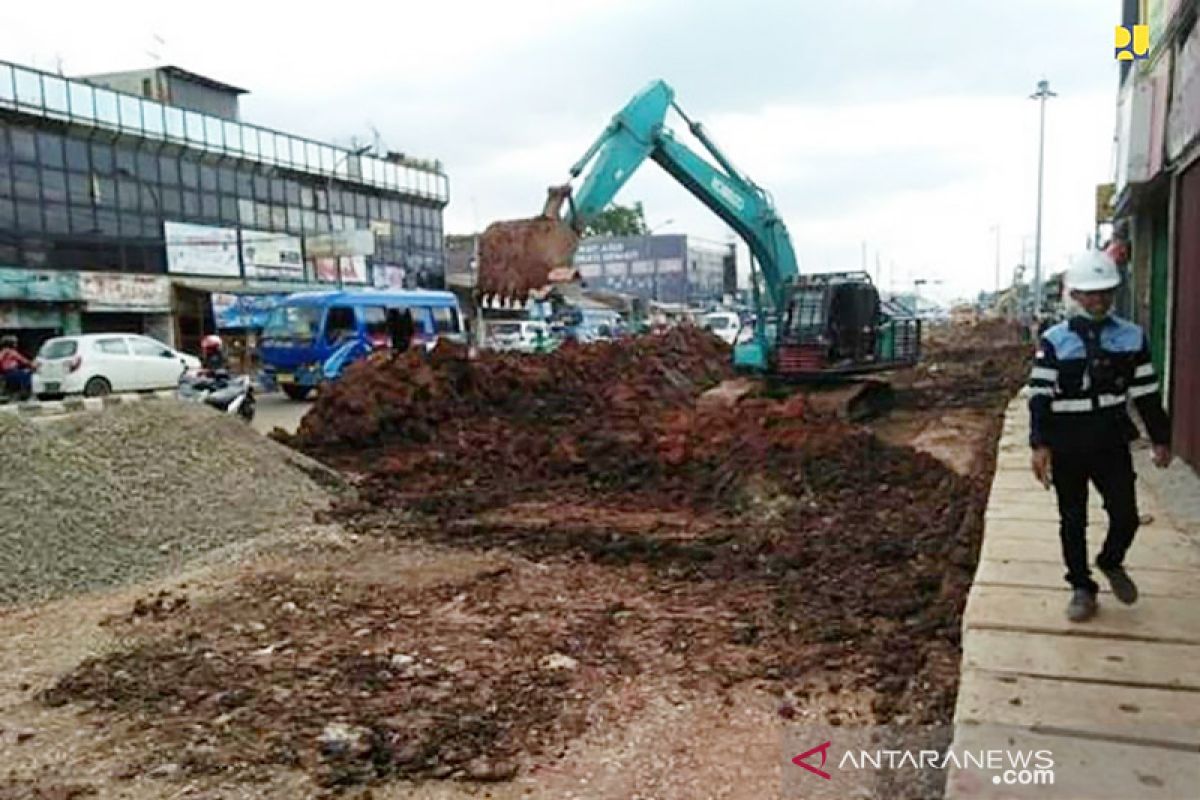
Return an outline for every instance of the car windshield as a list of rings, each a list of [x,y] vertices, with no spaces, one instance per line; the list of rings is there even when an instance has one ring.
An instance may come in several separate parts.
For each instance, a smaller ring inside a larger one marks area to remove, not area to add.
[[[58,339],[48,341],[42,345],[38,356],[43,359],[59,359],[71,357],[76,354],[78,345],[76,340],[70,339]]]
[[[322,308],[307,306],[280,306],[273,310],[264,328],[264,337],[269,338],[311,342],[315,339],[322,315]]]
[[[708,321],[709,327],[714,330],[723,330],[731,327],[731,321],[726,317],[718,316],[716,317],[710,317]]]
[[[520,323],[499,323],[491,326],[493,335],[509,336],[514,335],[518,335],[522,332]]]

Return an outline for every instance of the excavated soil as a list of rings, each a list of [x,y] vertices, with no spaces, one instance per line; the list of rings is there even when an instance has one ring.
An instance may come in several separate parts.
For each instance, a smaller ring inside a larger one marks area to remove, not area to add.
[[[697,396],[729,375],[727,350],[695,330],[532,357],[492,355],[468,362],[453,350],[360,364],[319,399],[291,444],[356,476],[358,498],[338,503],[328,516],[363,538],[352,556],[251,573],[217,596],[194,603],[176,595],[150,595],[108,623],[129,645],[85,662],[40,695],[43,703],[78,708],[98,722],[118,720],[144,742],[143,757],[126,765],[129,776],[167,769],[172,780],[252,782],[295,770],[329,791],[415,780],[507,781],[549,767],[580,739],[622,724],[621,687],[664,684],[702,703],[722,707],[745,690],[774,697],[778,726],[813,715],[833,724],[949,723],[957,689],[960,617],[975,564],[1001,409],[1024,377],[1026,349],[984,328],[929,347],[927,364],[896,378],[902,411],[930,426],[949,409],[970,408],[982,428],[961,473],[931,455],[815,412],[801,395],[697,406]],[[491,562],[492,567],[432,582],[389,578],[397,552],[415,542]]]

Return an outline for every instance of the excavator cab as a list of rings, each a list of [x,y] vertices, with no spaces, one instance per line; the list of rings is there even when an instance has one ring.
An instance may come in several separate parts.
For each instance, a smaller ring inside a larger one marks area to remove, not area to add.
[[[807,380],[842,377],[914,365],[919,358],[920,321],[893,304],[884,303],[866,272],[844,272],[802,276],[793,284],[776,340],[771,371],[785,380]]]

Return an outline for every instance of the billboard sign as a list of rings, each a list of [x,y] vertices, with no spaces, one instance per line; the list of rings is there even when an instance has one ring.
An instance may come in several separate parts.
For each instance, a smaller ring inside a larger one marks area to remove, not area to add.
[[[339,272],[341,284],[364,284],[368,283],[366,258],[362,256],[348,256],[338,258],[320,257],[313,259],[314,271],[317,281],[324,283],[339,283]]]
[[[212,293],[211,300],[214,319],[217,329],[231,329],[263,328],[271,311],[280,303],[287,298],[287,294],[242,295],[236,294]]]
[[[1167,149],[1168,157],[1172,160],[1179,158],[1200,134],[1200,26],[1196,26],[1191,32],[1185,43],[1180,47],[1174,67],[1173,94],[1166,129]]]
[[[139,311],[165,313],[170,311],[170,284],[166,278],[148,275],[96,272],[80,272],[78,276],[81,297],[87,304],[88,311]]]
[[[669,303],[686,302],[686,279],[687,237],[683,235],[663,235],[659,236],[597,237],[585,239],[576,250],[574,263],[587,287]]]
[[[304,280],[304,265],[301,238],[283,233],[248,230],[243,230],[241,242],[242,259],[247,277],[271,279]]]
[[[369,229],[359,230],[336,231],[332,233],[318,234],[306,237],[305,246],[308,257],[317,258],[368,256],[375,255],[375,232]]]
[[[401,266],[376,263],[373,267],[373,280],[375,288],[405,288],[406,270]]]
[[[178,274],[238,278],[241,274],[238,253],[238,239],[236,229],[188,224],[168,221],[164,223],[168,273]]]

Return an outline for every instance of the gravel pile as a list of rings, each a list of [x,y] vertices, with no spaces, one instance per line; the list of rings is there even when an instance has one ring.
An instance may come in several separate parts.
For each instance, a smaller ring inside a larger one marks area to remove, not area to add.
[[[16,416],[0,415],[0,492],[4,510],[0,517],[0,603],[23,602],[137,580],[224,545],[310,523],[314,512],[328,502],[320,468],[292,451],[262,437],[243,424],[200,407],[164,402],[114,407],[100,414],[81,415],[41,428]]]

